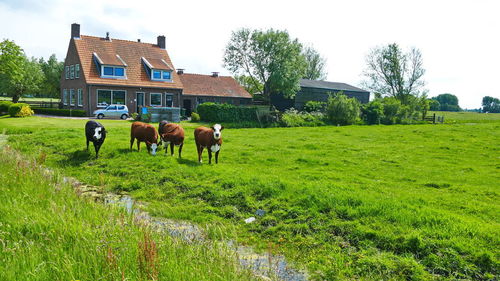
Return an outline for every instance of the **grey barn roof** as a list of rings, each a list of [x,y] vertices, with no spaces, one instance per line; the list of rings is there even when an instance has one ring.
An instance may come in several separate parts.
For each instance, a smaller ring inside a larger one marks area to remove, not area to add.
[[[364,90],[344,83],[334,82],[324,81],[312,80],[304,79],[300,79],[300,86],[306,88],[310,88],[329,89],[339,91],[347,91],[364,92],[368,93],[370,92]]]

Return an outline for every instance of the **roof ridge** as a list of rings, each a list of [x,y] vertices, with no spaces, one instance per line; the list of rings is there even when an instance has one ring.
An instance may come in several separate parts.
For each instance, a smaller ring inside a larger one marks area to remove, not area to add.
[[[142,44],[146,44],[150,45],[157,46],[157,44],[145,42],[140,42],[129,40],[114,38],[110,38],[110,42],[115,41],[115,40],[118,41],[128,42]],[[105,40],[107,38],[97,36],[87,35],[82,35],[79,37],[87,37],[99,39],[103,39]]]
[[[181,75],[192,75],[205,76],[212,77],[212,75],[211,74],[207,74],[193,73],[188,73],[184,72],[183,74],[178,74]],[[219,75],[216,77],[227,77],[235,79],[234,78],[233,76]]]

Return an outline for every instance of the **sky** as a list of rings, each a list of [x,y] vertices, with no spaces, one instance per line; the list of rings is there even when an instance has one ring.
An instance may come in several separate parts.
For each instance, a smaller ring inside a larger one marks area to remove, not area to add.
[[[81,24],[81,34],[105,37],[106,31],[113,38],[155,43],[157,35],[165,35],[167,50],[176,68],[184,68],[186,72],[206,74],[217,71],[224,75],[231,75],[222,65],[223,51],[233,31],[242,28],[287,30],[292,38],[298,38],[301,43],[314,46],[327,61],[328,81],[342,82],[357,86],[361,85],[366,56],[372,48],[397,42],[404,50],[414,46],[421,50],[424,62],[426,87],[430,97],[445,93],[457,95],[461,108],[480,108],[483,95],[500,98],[500,91],[493,82],[500,80],[500,0],[453,1],[445,0],[389,0],[273,1],[269,0],[237,1],[167,1],[132,1],[86,0],[74,1],[52,0],[0,0],[0,40],[6,39],[13,40],[22,47],[27,55],[47,58],[54,53],[60,61],[65,58],[71,32],[71,23]]]

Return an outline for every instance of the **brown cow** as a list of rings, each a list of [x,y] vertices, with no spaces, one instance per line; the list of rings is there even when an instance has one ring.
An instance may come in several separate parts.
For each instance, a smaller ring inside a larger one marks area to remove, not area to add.
[[[201,164],[202,162],[202,153],[204,148],[206,147],[208,151],[209,159],[209,165],[211,162],[212,152],[215,152],[215,162],[218,163],[218,156],[221,148],[222,142],[222,137],[221,132],[224,127],[219,124],[216,124],[210,128],[204,127],[199,127],[195,129],[194,133],[196,146],[197,146],[198,155],[198,159]]]
[[[152,155],[156,155],[157,146],[158,140],[158,134],[156,130],[152,125],[140,122],[134,122],[131,126],[131,134],[130,147],[131,151],[135,139],[137,139],[137,143],[138,151],[140,151],[140,141],[145,142],[147,146],[148,152],[152,154]]]
[[[165,154],[167,154],[168,148],[169,143],[170,145],[171,155],[174,156],[174,145],[179,146],[179,158],[181,158],[181,154],[185,135],[184,130],[180,125],[172,123],[167,123],[169,122],[164,120],[159,123],[159,130],[158,130],[160,137],[162,143],[165,149]]]

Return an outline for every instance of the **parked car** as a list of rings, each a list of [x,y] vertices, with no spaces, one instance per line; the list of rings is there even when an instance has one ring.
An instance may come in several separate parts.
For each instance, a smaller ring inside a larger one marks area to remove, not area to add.
[[[108,106],[104,109],[101,109],[94,111],[94,115],[99,119],[101,119],[105,117],[118,117],[122,119],[126,119],[129,117],[129,113],[128,109],[126,105],[114,104]]]

